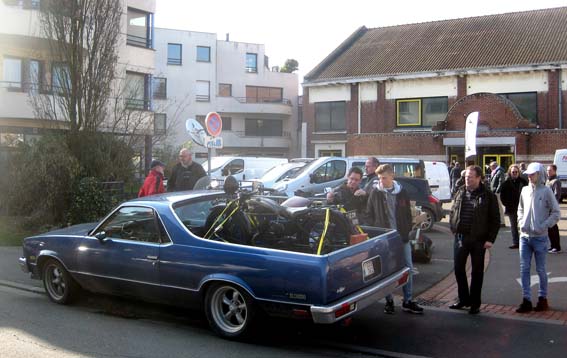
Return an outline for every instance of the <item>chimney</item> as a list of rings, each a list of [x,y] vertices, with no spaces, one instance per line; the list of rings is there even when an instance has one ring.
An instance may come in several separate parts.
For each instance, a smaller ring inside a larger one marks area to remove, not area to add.
[[[226,42],[227,42],[231,41],[229,39],[229,33],[226,33]]]

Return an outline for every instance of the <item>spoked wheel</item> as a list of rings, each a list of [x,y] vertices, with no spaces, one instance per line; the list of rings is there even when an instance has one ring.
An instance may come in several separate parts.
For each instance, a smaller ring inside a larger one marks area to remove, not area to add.
[[[252,237],[252,231],[250,222],[244,213],[240,209],[230,215],[232,211],[232,208],[225,210],[225,206],[218,206],[213,208],[212,208],[206,220],[205,227],[205,232],[209,233],[206,238],[220,238],[229,242],[243,244],[249,244]]]
[[[243,289],[234,285],[226,283],[215,283],[208,290],[205,299],[205,308],[206,314],[209,324],[214,331],[221,336],[227,338],[243,338],[249,331],[255,314],[252,299]]]
[[[78,285],[59,261],[50,258],[43,266],[42,275],[44,286],[49,298],[54,302],[60,304],[67,304],[76,299],[79,289]]]
[[[317,254],[319,250],[319,246],[321,246],[320,254],[325,254],[341,248],[347,246],[350,239],[351,229],[347,218],[341,213],[330,209],[329,218],[329,222],[325,233],[326,210],[318,210],[310,213],[309,216],[302,225],[303,236],[308,236],[303,239],[307,241],[311,249],[312,253]],[[323,243],[320,242],[323,237]]]

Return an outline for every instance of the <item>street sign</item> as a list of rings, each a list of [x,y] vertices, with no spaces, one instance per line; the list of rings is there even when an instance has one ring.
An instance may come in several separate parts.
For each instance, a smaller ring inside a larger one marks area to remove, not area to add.
[[[214,112],[211,112],[206,115],[205,123],[207,131],[211,136],[216,137],[220,135],[222,130],[222,121],[221,117],[218,113]]]
[[[219,137],[207,136],[205,140],[205,147],[210,148],[218,149],[222,149],[223,147],[223,141],[222,137]]]

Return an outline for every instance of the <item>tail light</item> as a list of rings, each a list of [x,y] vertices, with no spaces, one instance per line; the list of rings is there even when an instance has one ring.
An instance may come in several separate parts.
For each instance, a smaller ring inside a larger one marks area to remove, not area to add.
[[[436,205],[437,204],[440,202],[435,196],[431,195],[428,196],[428,201],[432,204]]]
[[[409,276],[409,271],[408,271],[404,273],[401,278],[397,281],[398,287],[401,286],[402,286],[406,283],[407,283]]]

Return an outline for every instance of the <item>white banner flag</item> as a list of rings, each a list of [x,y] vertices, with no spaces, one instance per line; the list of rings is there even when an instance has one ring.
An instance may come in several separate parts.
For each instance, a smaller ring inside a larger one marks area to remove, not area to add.
[[[465,159],[471,156],[476,155],[476,134],[477,130],[478,118],[479,112],[473,112],[468,115],[466,120],[465,135]]]

